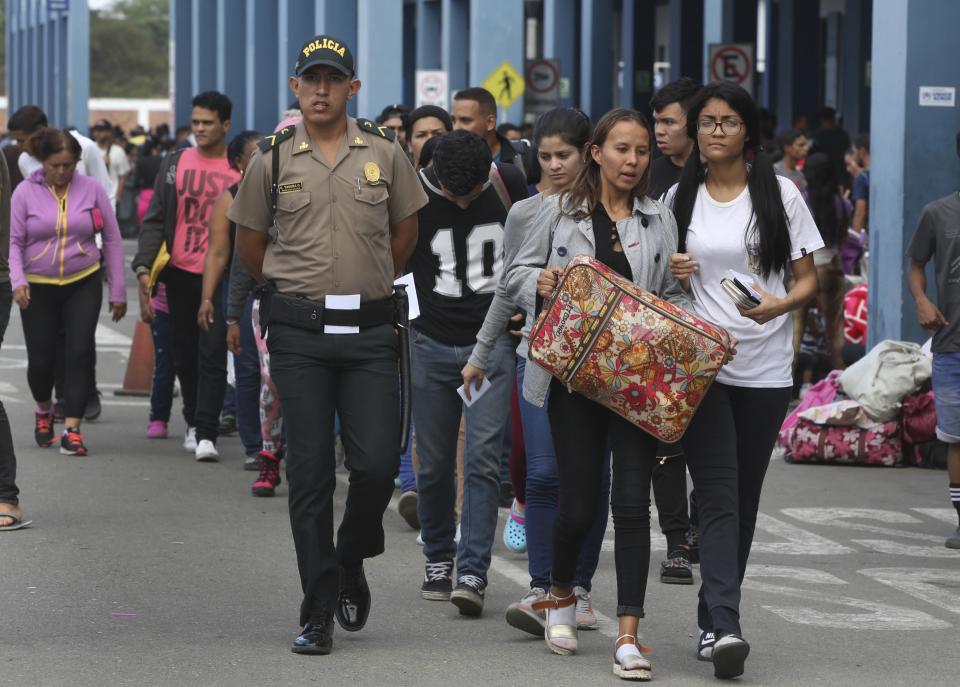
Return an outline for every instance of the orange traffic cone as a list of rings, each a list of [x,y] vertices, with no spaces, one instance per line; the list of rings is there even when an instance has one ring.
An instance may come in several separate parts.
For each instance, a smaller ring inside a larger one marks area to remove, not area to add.
[[[122,388],[115,391],[117,396],[148,396],[151,391],[154,362],[154,353],[150,326],[142,321],[138,321],[136,327],[130,351]]]

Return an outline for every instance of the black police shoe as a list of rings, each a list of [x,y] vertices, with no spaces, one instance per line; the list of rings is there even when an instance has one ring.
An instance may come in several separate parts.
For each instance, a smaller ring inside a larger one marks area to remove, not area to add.
[[[331,653],[332,649],[332,637],[334,629],[332,616],[328,613],[312,619],[304,626],[300,635],[296,637],[291,649],[294,653],[302,654],[323,655]]]
[[[369,587],[366,580],[362,564],[356,566],[340,566],[340,579],[338,600],[335,612],[336,620],[345,631],[354,632],[361,630],[366,624],[371,605],[371,597]]]

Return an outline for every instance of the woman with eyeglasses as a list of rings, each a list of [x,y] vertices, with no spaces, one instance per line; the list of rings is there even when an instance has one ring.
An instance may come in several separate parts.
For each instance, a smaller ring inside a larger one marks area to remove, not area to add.
[[[101,269],[105,267],[109,283],[109,305],[115,323],[126,314],[122,243],[113,205],[99,181],[74,172],[81,157],[81,144],[66,130],[47,128],[40,135],[35,149],[42,165],[18,186],[12,197],[9,264],[13,298],[20,308],[28,359],[27,380],[38,407],[35,414],[35,440],[40,447],[49,447],[54,439],[52,398],[58,330],[65,331],[64,428],[59,451],[67,455],[88,455],[79,429],[94,375],[95,331],[103,296]],[[98,234],[102,239],[102,254],[96,243]]]
[[[792,312],[817,294],[817,277],[812,253],[825,245],[803,198],[793,182],[776,176],[768,156],[763,153],[759,110],[749,94],[739,86],[723,82],[706,86],[688,107],[688,133],[695,143],[677,185],[666,196],[676,215],[680,250],[670,261],[671,270],[693,297],[693,313],[725,328],[737,341],[737,356],[720,371],[681,440],[698,499],[701,578],[698,612],[699,628],[698,659],[713,662],[715,677],[730,678],[742,674],[749,646],[742,636],[739,614],[741,587],[753,538],[762,485],[778,431],[792,394]],[[747,309],[735,304],[720,284],[734,270],[758,296],[756,306]],[[789,291],[783,286],[789,269],[793,282]]]
[[[551,651],[562,656],[575,653],[578,647],[575,585],[578,563],[594,524],[603,489],[606,448],[612,447],[611,507],[614,521],[619,630],[613,649],[613,673],[623,679],[650,680],[651,667],[636,636],[644,608],[650,553],[650,488],[658,444],[656,438],[578,392],[572,392],[538,365],[527,365],[524,378],[523,396],[537,407],[546,403],[559,479],[559,504],[553,528],[551,583],[546,597],[532,604],[532,609],[546,611],[544,637]],[[623,108],[610,111],[598,122],[589,142],[582,166],[569,189],[544,202],[505,275],[506,292],[514,303],[528,312],[536,312],[536,297],[550,298],[565,267],[577,255],[589,255],[637,285],[689,309],[689,300],[667,266],[667,257],[676,252],[675,218],[663,204],[646,196],[653,139],[652,127],[641,113]]]

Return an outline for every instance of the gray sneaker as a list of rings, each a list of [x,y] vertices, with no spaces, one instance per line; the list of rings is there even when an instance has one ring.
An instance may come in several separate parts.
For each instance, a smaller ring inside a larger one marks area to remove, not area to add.
[[[508,606],[505,617],[508,624],[513,627],[533,635],[542,637],[544,633],[544,612],[532,610],[532,604],[544,597],[546,593],[544,589],[537,587],[532,587],[519,602],[512,603]]]
[[[459,575],[457,584],[450,595],[450,601],[458,608],[461,615],[473,616],[477,617],[481,615],[483,608],[486,583],[482,578],[469,574]]]
[[[945,547],[953,549],[960,549],[960,526],[958,526],[956,530],[947,538],[945,542]]]

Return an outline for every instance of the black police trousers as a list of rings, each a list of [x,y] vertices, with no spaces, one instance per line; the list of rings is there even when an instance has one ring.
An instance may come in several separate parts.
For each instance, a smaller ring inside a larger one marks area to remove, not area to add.
[[[400,410],[398,371],[399,338],[393,326],[384,325],[362,330],[359,334],[332,335],[310,332],[287,325],[270,324],[268,330],[271,375],[278,390],[287,436],[287,471],[290,517],[304,598],[301,606],[300,623],[333,611],[339,591],[339,565],[355,565],[384,551],[383,515],[389,503],[399,467]],[[349,483],[344,514],[334,545],[333,526],[333,497],[336,484],[334,442],[335,413],[339,418]]]

